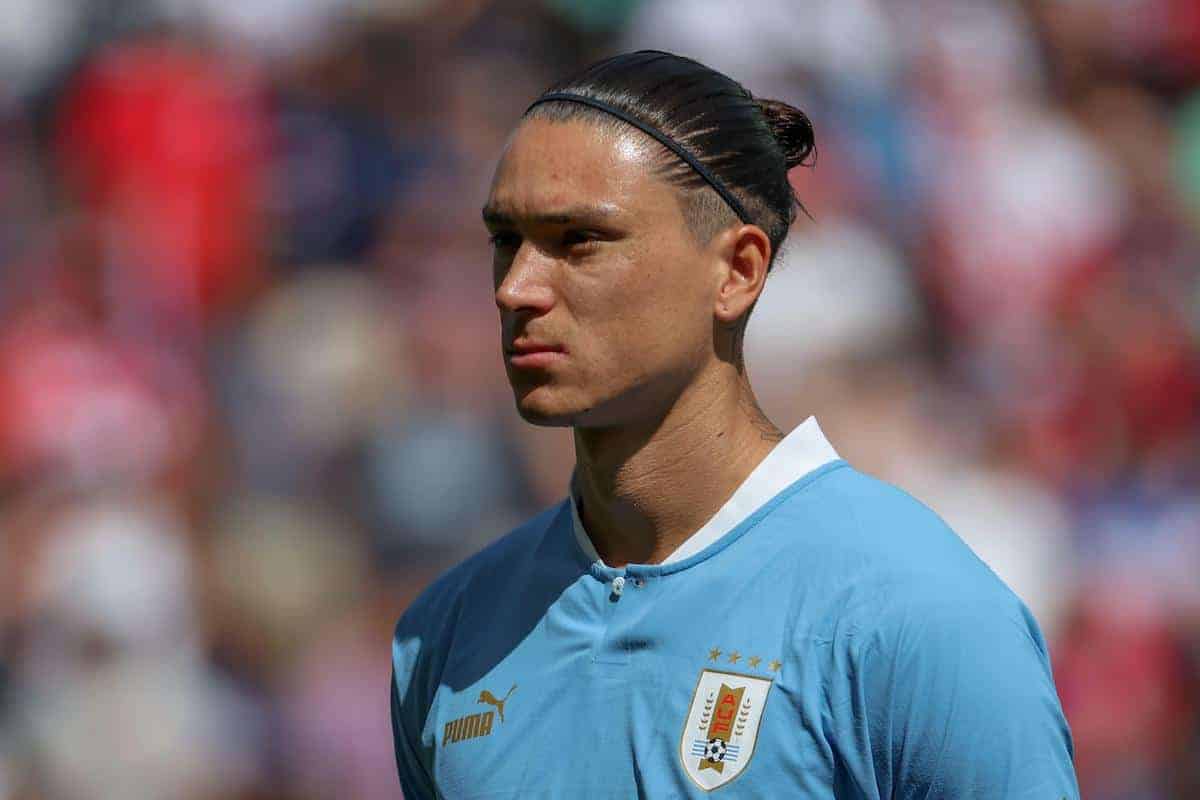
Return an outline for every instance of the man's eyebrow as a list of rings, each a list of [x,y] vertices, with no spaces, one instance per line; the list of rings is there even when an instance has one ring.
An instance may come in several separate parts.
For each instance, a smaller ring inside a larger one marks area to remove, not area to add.
[[[616,215],[620,212],[615,205],[605,204],[576,206],[524,216],[514,214],[501,208],[485,205],[482,210],[483,221],[489,225],[512,225],[518,219],[534,224],[567,224],[602,220]]]

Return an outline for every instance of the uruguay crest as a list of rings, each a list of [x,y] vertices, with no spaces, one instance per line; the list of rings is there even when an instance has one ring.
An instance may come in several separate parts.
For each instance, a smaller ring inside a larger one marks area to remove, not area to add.
[[[710,791],[728,783],[744,771],[753,754],[767,697],[772,684],[772,679],[708,669],[703,669],[692,698],[680,745],[680,757],[686,773],[700,788]]]

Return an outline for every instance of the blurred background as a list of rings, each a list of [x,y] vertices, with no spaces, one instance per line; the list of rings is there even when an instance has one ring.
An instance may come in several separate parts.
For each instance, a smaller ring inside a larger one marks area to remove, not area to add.
[[[391,627],[407,603],[435,574],[565,495],[574,456],[569,429],[536,429],[519,420],[503,370],[486,235],[478,216],[503,139],[530,100],[564,73],[613,52],[650,46],[692,56],[811,114],[820,159],[793,179],[815,221],[800,218],[768,282],[747,334],[747,364],[764,409],[785,432],[813,413],[841,453],[862,470],[895,482],[940,512],[1033,609],[1050,641],[1058,688],[1074,735],[1081,786],[1088,800],[1200,799],[1200,2],[1182,0],[125,0],[3,0],[0,46],[0,800],[293,800],[398,798],[386,699]]]

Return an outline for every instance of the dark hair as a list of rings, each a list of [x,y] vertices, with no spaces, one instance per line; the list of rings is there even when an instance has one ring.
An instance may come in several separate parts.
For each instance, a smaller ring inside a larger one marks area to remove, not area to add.
[[[579,94],[613,107],[662,132],[684,148],[741,201],[751,220],[765,231],[772,245],[772,263],[801,205],[786,175],[793,166],[808,165],[816,150],[811,120],[801,111],[781,101],[757,98],[733,79],[694,60],[662,51],[644,50],[610,57],[591,65],[576,76],[550,87],[542,96],[557,93]],[[692,189],[684,198],[684,214],[692,231],[704,241],[737,218],[734,212],[696,169],[664,147],[663,176],[676,185]],[[531,107],[525,116],[560,121],[584,118],[616,128],[629,125],[617,117],[590,106],[563,100],[550,100]]]

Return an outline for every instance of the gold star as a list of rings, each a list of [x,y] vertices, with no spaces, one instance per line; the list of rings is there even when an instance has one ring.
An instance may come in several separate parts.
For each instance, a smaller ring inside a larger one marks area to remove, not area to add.
[[[768,669],[771,671],[777,671],[781,668],[782,664],[779,660],[773,660],[769,662]]]
[[[729,663],[736,663],[741,657],[740,653],[734,650],[729,656]]]
[[[753,668],[757,668],[762,659],[757,656],[753,656],[748,659],[749,666]]]
[[[709,660],[716,661],[722,653],[721,649],[714,648],[709,651]]]

